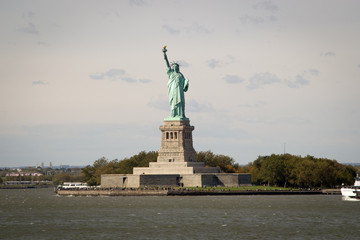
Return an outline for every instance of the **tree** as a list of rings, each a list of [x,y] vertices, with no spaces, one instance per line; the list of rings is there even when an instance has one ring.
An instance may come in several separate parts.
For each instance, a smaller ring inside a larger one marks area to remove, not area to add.
[[[289,186],[306,188],[313,187],[332,187],[341,185],[343,183],[351,185],[356,174],[356,169],[351,166],[346,166],[341,164],[336,161],[323,158],[316,158],[309,155],[305,157],[295,156],[289,154],[273,155],[269,156],[260,156],[252,163],[247,167],[252,175],[252,181],[258,184],[265,184],[281,186]]]
[[[238,171],[237,167],[240,167],[234,163],[234,159],[228,156],[224,155],[219,155],[215,154],[210,151],[209,151],[204,152],[202,151],[197,153],[196,157],[198,162],[204,162],[206,166],[213,167],[218,167],[220,168],[222,172],[231,173]]]
[[[148,167],[150,162],[156,161],[157,157],[157,152],[147,152],[143,151],[138,154],[133,156],[130,158],[126,158],[120,161],[116,159],[109,162],[105,157],[100,158],[94,162],[93,166],[89,165],[82,169],[82,181],[86,182],[90,185],[101,185],[101,174],[132,174],[134,167]]]

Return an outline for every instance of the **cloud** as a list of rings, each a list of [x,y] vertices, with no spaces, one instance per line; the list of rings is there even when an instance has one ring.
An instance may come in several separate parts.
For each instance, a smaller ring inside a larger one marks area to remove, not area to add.
[[[321,73],[316,69],[309,69],[308,71],[311,75],[316,76],[317,76]]]
[[[244,15],[245,16],[240,16],[239,18],[241,22],[245,24],[249,23],[256,24],[260,24],[264,22],[264,19],[261,17],[254,16]]]
[[[187,102],[186,103],[186,111],[191,112],[213,112],[214,110],[211,104],[200,104],[196,101],[192,99]]]
[[[276,16],[270,16],[269,19],[271,22],[275,22],[279,20],[278,19]]]
[[[122,75],[126,74],[125,73],[125,71],[121,69],[111,69],[105,73],[103,74],[107,77],[112,80],[117,80],[122,79]]]
[[[267,102],[263,101],[258,101],[254,104],[241,104],[237,105],[238,107],[245,108],[257,108],[267,105]]]
[[[105,80],[105,79],[113,81],[119,80],[122,81],[129,83],[133,83],[137,82],[144,83],[148,83],[152,81],[149,79],[140,79],[138,80],[126,75],[126,74],[125,70],[121,69],[119,69],[113,68],[115,69],[111,69],[106,72],[100,72],[93,74],[89,75],[90,79],[97,80]]]
[[[153,99],[148,102],[147,106],[155,108],[161,110],[166,111],[170,111],[169,101],[167,97],[164,96],[166,95],[163,95],[154,100],[155,99]]]
[[[167,32],[172,35],[175,35],[180,33],[180,31],[171,27],[170,26],[165,24],[165,25],[162,26],[162,30],[163,29]]]
[[[40,41],[39,41],[36,43],[40,46],[45,46],[43,47],[49,46],[46,42]]]
[[[121,77],[123,78],[119,78],[122,80],[129,83],[133,83],[137,81],[137,80],[134,79],[130,77]]]
[[[149,83],[153,81],[149,79],[148,79],[139,79],[139,82],[144,83]]]
[[[129,0],[129,4],[132,6],[143,6],[147,4],[148,3],[144,0]]]
[[[253,5],[253,8],[257,10],[264,10],[274,12],[279,10],[279,9],[278,5],[277,5],[270,1],[262,1],[264,2],[259,2]]]
[[[33,18],[35,15],[35,13],[31,11],[26,11],[28,12],[24,12],[22,15],[22,18]]]
[[[92,73],[89,77],[94,80],[102,80],[106,79],[114,81],[117,80],[122,80],[127,82],[131,82],[133,81],[124,76],[126,72],[124,70],[120,69],[117,69],[113,68],[115,69],[111,69],[106,72],[100,72],[93,74]]]
[[[316,69],[310,69],[306,70],[299,74],[297,74],[293,80],[282,79],[276,76],[275,74],[267,72],[258,73],[249,78],[249,80],[243,78],[236,75],[231,75],[229,74],[224,76],[223,78],[227,84],[237,84],[247,82],[247,88],[251,90],[257,89],[262,87],[266,85],[271,85],[277,83],[282,85],[286,85],[291,88],[298,88],[302,86],[305,86],[310,84],[309,78],[318,76],[321,73]]]
[[[189,35],[203,34],[207,34],[211,32],[209,29],[202,25],[196,24],[198,23],[195,23],[188,26],[183,27],[179,27],[175,28],[166,24],[162,25],[162,29],[166,31],[168,33],[172,35],[176,35],[182,33]]]
[[[334,52],[328,51],[329,52],[321,53],[320,56],[331,57],[336,56],[336,54]]]
[[[227,75],[224,77],[222,78],[227,82],[225,83],[234,84],[241,83],[245,81],[244,79],[236,75]]]
[[[295,81],[287,81],[287,85],[291,88],[299,88],[301,86],[308,85],[309,83],[309,81],[302,76],[301,75],[297,75],[295,79]]]
[[[103,73],[94,73],[96,74],[91,74],[89,77],[94,80],[103,80],[105,78],[105,74]]]
[[[360,68],[360,64],[358,64],[357,67]]]
[[[208,60],[207,63],[208,66],[213,69],[219,66],[220,65],[220,61],[215,59],[210,59],[212,60]]]
[[[194,24],[193,25],[189,27],[185,27],[184,30],[186,33],[191,34],[195,33],[200,34],[206,34],[210,33],[210,30],[203,26],[196,23]]]
[[[35,35],[39,34],[39,31],[38,31],[36,26],[32,23],[27,23],[29,24],[25,27],[19,28],[18,31],[21,32],[29,34],[35,34]]]
[[[34,86],[40,85],[44,85],[47,83],[41,80],[37,80],[39,81],[33,81],[32,84]]]
[[[190,64],[184,60],[179,60],[178,63],[179,64],[181,68],[186,68],[190,66]]]
[[[247,87],[249,89],[256,89],[264,85],[269,85],[282,82],[277,76],[273,74],[268,72],[266,72],[262,73],[256,74],[250,78],[249,83]]]
[[[209,67],[213,69],[218,67],[222,67],[226,66],[235,62],[235,58],[232,56],[230,55],[228,56],[224,59],[211,59],[207,61],[208,68]]]

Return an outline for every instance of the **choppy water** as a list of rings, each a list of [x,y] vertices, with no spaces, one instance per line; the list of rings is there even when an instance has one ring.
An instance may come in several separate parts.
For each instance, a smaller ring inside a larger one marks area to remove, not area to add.
[[[151,196],[139,197],[60,197],[55,195],[51,189],[30,189],[28,190],[0,190],[0,239],[7,239],[360,239],[360,202],[352,202],[342,201],[340,196],[328,196],[322,195],[306,196],[195,196],[155,197]]]

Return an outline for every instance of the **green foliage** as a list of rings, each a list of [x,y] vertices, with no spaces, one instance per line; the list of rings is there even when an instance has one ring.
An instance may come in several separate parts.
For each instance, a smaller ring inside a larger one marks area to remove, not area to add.
[[[230,156],[214,154],[211,151],[197,152],[197,162],[204,162],[206,166],[213,167],[219,167],[223,173],[251,173],[252,177],[252,182],[258,185],[262,185],[300,188],[319,187],[332,187],[341,185],[343,183],[347,185],[352,185],[357,171],[355,167],[340,164],[336,161],[323,158],[315,158],[309,155],[305,157],[297,156],[286,154],[266,156],[260,156],[254,161],[245,166],[239,166]],[[143,151],[136,155],[119,161],[117,159],[109,161],[104,157],[99,159],[94,162],[93,166],[89,165],[82,169],[81,176],[83,182],[87,182],[90,185],[100,185],[101,177],[102,174],[133,174],[133,167],[148,167],[150,162],[156,162],[158,153],[154,151],[147,152]],[[57,176],[58,182],[68,181],[67,175],[61,175]]]
[[[315,158],[309,155],[305,157],[295,156],[288,154],[276,155],[274,154],[270,156],[259,156],[254,162],[249,164],[249,171],[252,175],[252,181],[258,184],[263,184],[281,186],[287,186],[307,188],[308,187],[332,187],[341,185],[343,183],[347,185],[353,184],[356,173],[356,169],[354,167],[340,164],[336,161],[323,158]]]
[[[65,182],[79,182],[83,179],[82,178],[80,174],[73,174],[65,172],[62,172],[58,173],[51,177],[53,178],[51,179],[54,185],[59,185],[64,183]]]
[[[134,167],[148,167],[150,162],[155,162],[157,158],[158,153],[153,151],[147,152],[143,151],[138,154],[133,156],[130,158],[126,158],[120,161],[116,159],[109,162],[105,157],[99,159],[94,162],[93,166],[89,165],[82,169],[82,181],[87,183],[92,186],[101,184],[101,174],[132,174]]]
[[[234,159],[228,156],[215,154],[210,151],[202,151],[197,153],[196,157],[198,162],[204,162],[205,166],[214,167],[218,167],[220,168],[222,172],[228,173],[243,172],[241,168],[237,163],[236,165]]]
[[[3,182],[3,180],[1,176],[0,177],[0,184],[4,183]]]

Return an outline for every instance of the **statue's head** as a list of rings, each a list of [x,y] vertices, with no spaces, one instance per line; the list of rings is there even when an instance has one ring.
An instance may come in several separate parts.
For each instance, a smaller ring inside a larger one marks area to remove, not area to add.
[[[174,69],[174,71],[178,73],[180,68],[180,65],[178,63],[174,62],[171,64],[172,69]]]

